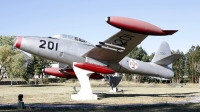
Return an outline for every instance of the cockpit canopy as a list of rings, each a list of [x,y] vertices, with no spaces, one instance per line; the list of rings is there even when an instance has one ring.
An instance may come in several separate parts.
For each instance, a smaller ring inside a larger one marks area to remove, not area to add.
[[[90,43],[82,39],[71,35],[63,34],[58,34],[50,37],[55,38],[60,38],[73,40],[81,42],[90,44]]]

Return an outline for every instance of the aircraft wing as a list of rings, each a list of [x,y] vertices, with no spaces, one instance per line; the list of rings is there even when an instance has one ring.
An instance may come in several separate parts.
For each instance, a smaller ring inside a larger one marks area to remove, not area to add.
[[[147,35],[136,33],[131,32],[123,30],[120,31],[106,40],[102,42],[94,48],[89,51],[85,54],[83,56],[89,57],[94,59],[108,62],[117,63],[123,58],[133,49],[144,40],[147,36]]]
[[[102,42],[98,42],[101,43],[86,53],[81,56],[86,57],[88,57],[101,61],[109,63],[117,63],[123,58],[133,49],[139,44],[149,35],[160,35],[158,36],[165,35],[171,35],[176,32],[178,31],[176,30],[163,30],[160,28],[156,26],[146,22],[130,18],[118,17],[113,16],[111,17],[106,18],[107,23],[111,25],[120,29],[122,30],[120,31],[106,40]]]

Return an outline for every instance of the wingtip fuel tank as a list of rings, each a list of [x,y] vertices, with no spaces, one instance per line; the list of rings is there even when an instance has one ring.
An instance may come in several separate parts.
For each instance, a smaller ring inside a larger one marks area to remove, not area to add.
[[[77,78],[77,77],[74,71],[72,70],[74,69],[67,69],[65,72],[69,74],[65,74],[61,72],[60,71],[61,68],[45,68],[43,72],[48,75],[50,75],[58,77],[71,79],[72,78]],[[93,79],[101,79],[105,78],[101,75],[97,73],[92,73],[94,74],[91,74],[90,78]]]
[[[75,63],[74,65],[77,67],[88,70],[93,71],[98,73],[107,74],[114,74],[115,72],[115,71],[105,66],[103,66],[92,64],[85,62],[83,63]]]
[[[164,30],[152,24],[139,20],[130,18],[120,17],[114,16],[110,16],[105,19],[107,23],[115,27],[128,31],[132,32],[137,33],[148,35],[171,35],[178,31],[179,30]]]
[[[76,76],[74,72],[72,73],[73,72],[69,72],[73,75],[66,75],[62,73],[58,70],[60,70],[60,68],[45,68],[43,72],[46,74],[58,77],[65,78],[76,78]]]

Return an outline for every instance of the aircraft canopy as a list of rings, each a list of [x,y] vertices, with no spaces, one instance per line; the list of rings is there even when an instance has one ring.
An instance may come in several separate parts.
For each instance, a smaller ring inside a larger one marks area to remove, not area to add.
[[[50,37],[55,38],[61,38],[73,40],[81,42],[90,44],[90,43],[78,37],[72,36],[73,35],[62,34],[58,34]]]

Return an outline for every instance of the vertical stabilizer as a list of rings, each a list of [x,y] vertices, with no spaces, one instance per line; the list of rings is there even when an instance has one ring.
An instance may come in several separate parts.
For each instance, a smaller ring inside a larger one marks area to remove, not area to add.
[[[152,61],[152,62],[156,63],[157,61],[162,60],[162,59],[167,57],[171,55],[171,51],[169,46],[167,42],[163,41],[159,47],[157,52],[156,52],[154,57]],[[170,64],[169,66],[171,69],[172,65],[172,64]]]

